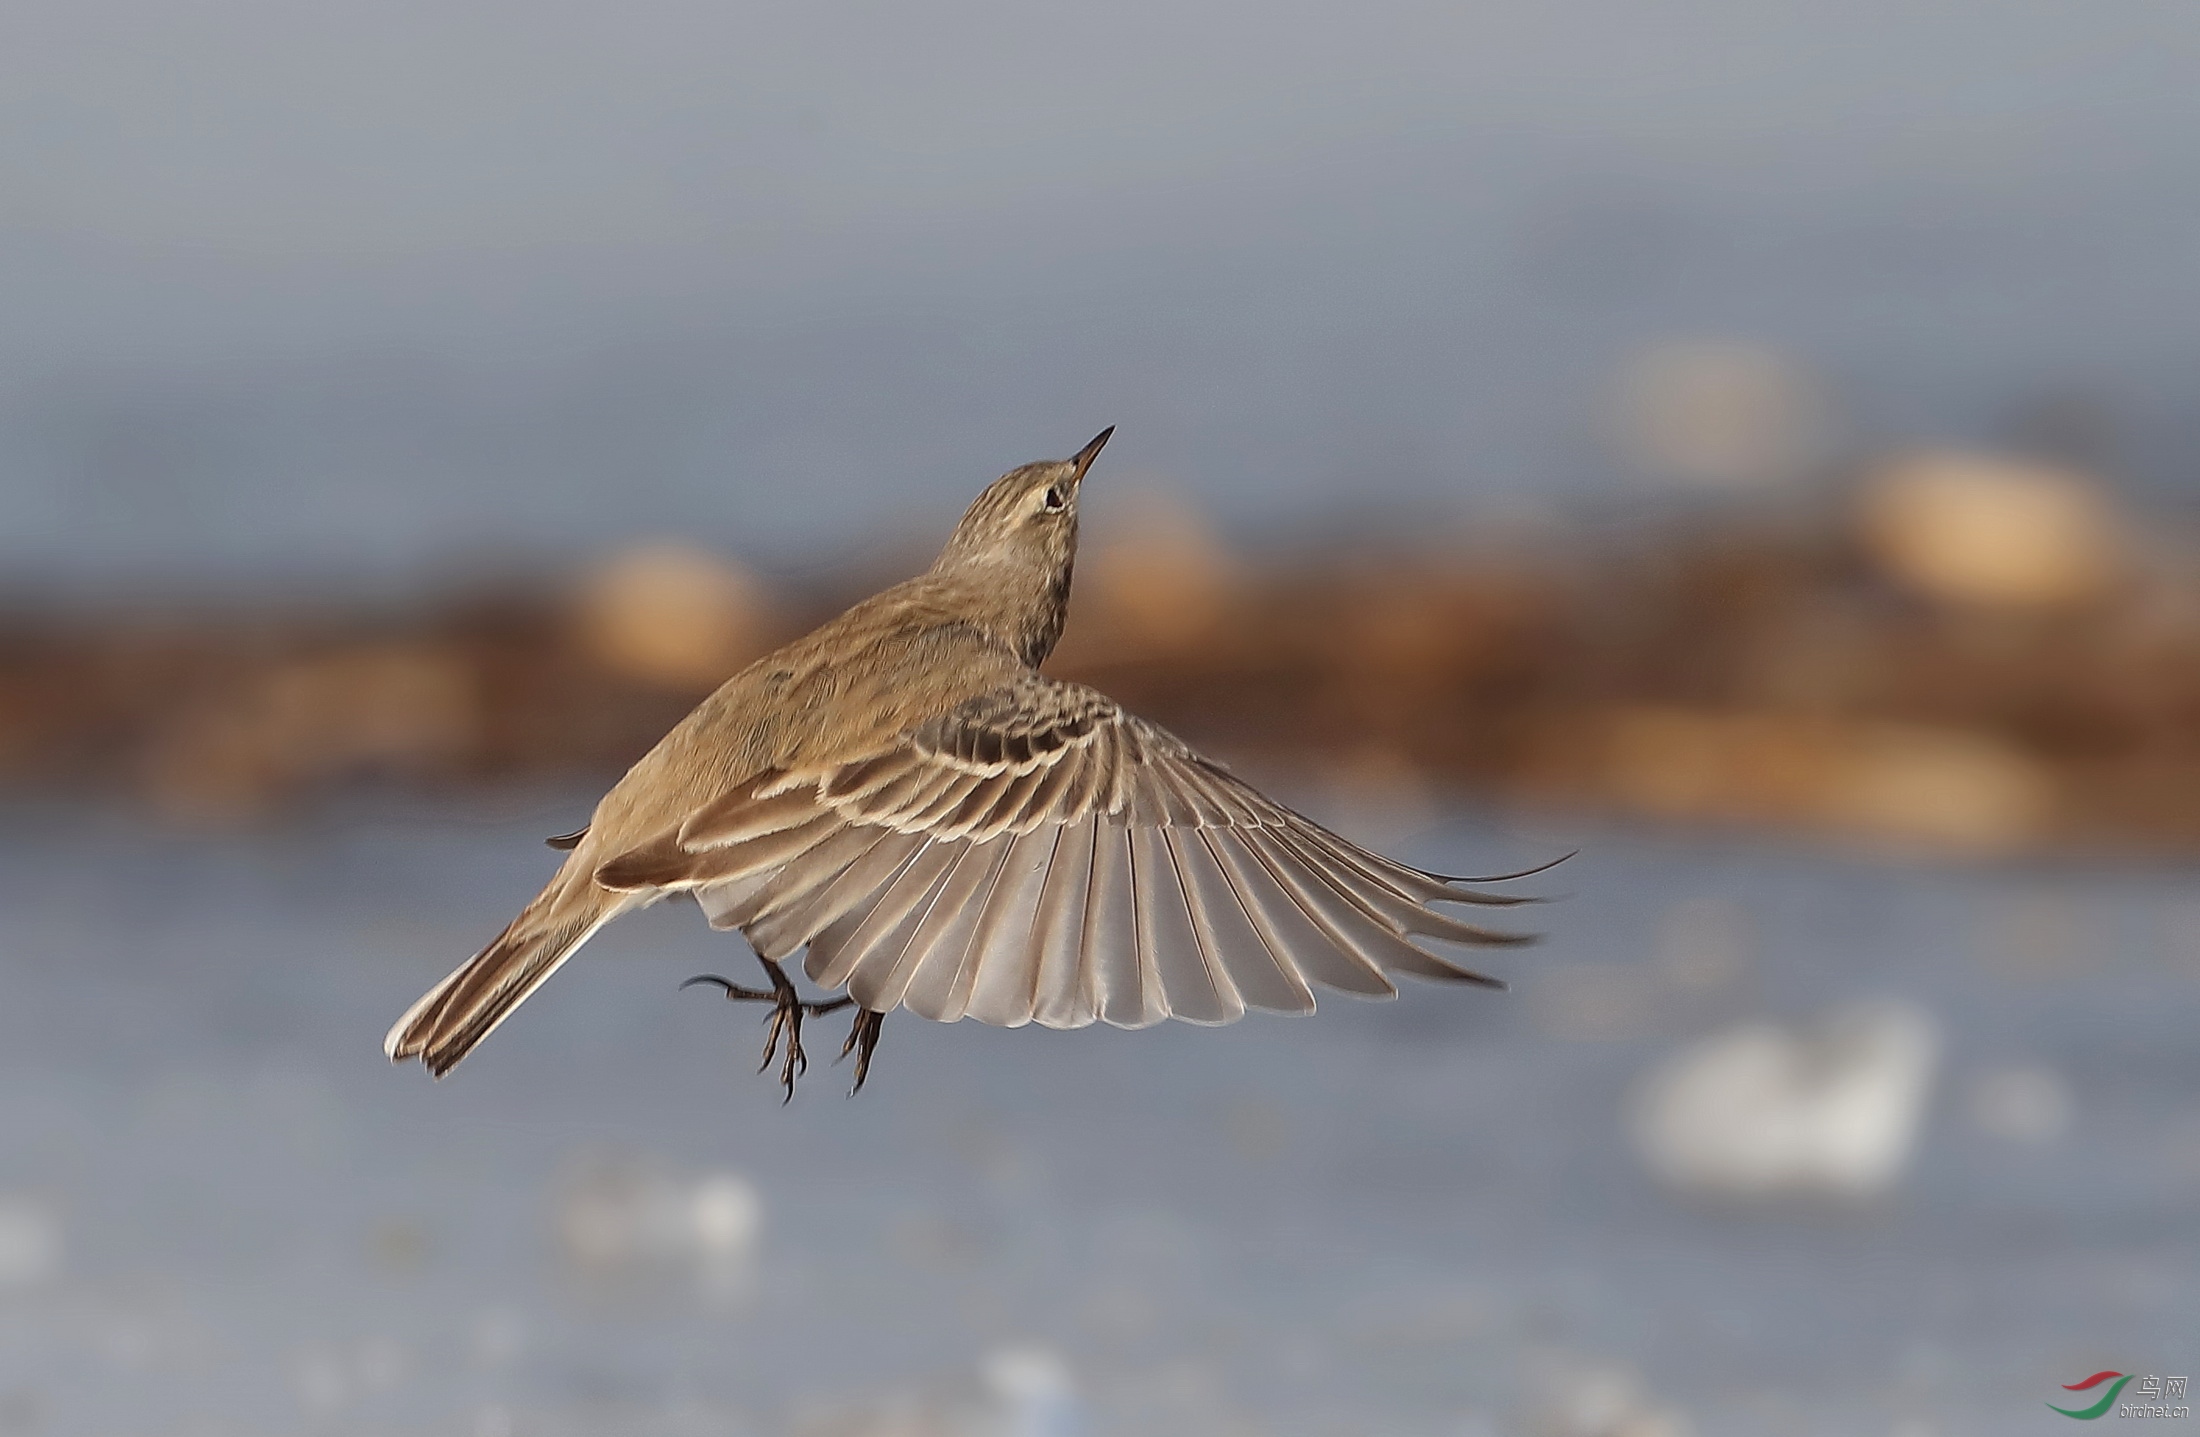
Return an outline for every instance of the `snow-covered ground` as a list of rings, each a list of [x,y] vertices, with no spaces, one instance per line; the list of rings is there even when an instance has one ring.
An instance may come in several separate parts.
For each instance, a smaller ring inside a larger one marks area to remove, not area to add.
[[[389,1019],[509,915],[553,864],[537,843],[581,806],[549,804],[523,822],[477,825],[457,811],[360,815],[251,839],[152,833],[125,817],[17,809],[0,826],[0,1434],[961,1434],[1012,1437],[1125,1434],[1998,1434],[2059,1430],[2043,1403],[2093,1371],[2186,1374],[2200,1350],[2200,889],[2183,869],[1930,869],[1751,843],[1591,832],[1582,858],[1538,882],[1571,898],[1526,915],[1551,941],[1496,960],[1514,994],[1412,988],[1394,1005],[1331,1001],[1316,1019],[1068,1034],[889,1021],[869,1092],[821,1061],[790,1108],[755,1068],[760,1016],[674,984],[750,961],[681,905],[622,922],[442,1085],[378,1052]],[[1461,819],[1401,845],[1447,869],[1503,869],[1561,844]],[[838,1022],[811,1030],[821,1060],[838,1049]],[[1759,1131],[1790,1146],[1752,1158]]]

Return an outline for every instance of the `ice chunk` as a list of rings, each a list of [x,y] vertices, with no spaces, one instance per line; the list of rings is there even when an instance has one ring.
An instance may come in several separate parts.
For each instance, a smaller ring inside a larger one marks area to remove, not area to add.
[[[1767,1021],[1748,1022],[1688,1046],[1649,1074],[1636,1093],[1632,1127],[1636,1144],[1651,1173],[1676,1190],[1726,1198],[1756,1199],[1786,1195],[1822,1195],[1861,1200],[1882,1194],[1896,1183],[1912,1151],[1932,1084],[1939,1046],[1938,1029],[1930,1015],[1912,1004],[1883,1000],[1841,1010],[1801,1031]]]
[[[1784,484],[1805,476],[1825,458],[1830,425],[1830,407],[1817,379],[1791,358],[1757,344],[1732,340],[1672,340],[1635,355],[1622,374],[1616,430],[1627,457],[1642,470],[1677,484],[1718,488],[1741,488]]]
[[[48,1203],[26,1194],[0,1194],[0,1289],[33,1286],[58,1275],[65,1255],[61,1219]]]
[[[1084,1430],[1077,1390],[1068,1364],[1052,1349],[1037,1345],[1005,1346],[986,1355],[981,1367],[981,1376],[995,1407],[995,1420],[990,1429],[999,1437],[1075,1437]]]
[[[556,1198],[553,1223],[561,1253],[574,1268],[593,1278],[616,1279],[666,1272],[686,1272],[717,1296],[739,1296],[744,1288],[763,1223],[763,1200],[752,1183],[740,1174],[724,1171],[686,1178],[646,1162],[598,1160],[566,1181]]]
[[[1539,1437],[1691,1437],[1694,1428],[1685,1415],[1656,1401],[1635,1372],[1623,1367],[1593,1364],[1550,1375],[1543,1403],[1530,1430]]]

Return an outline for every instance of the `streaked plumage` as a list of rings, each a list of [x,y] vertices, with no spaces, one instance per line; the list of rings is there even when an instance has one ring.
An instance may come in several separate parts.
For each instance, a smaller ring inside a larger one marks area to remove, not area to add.
[[[570,850],[555,879],[492,944],[423,997],[389,1033],[387,1052],[445,1073],[611,917],[677,893],[693,893],[714,927],[738,929],[774,964],[806,948],[807,975],[873,1014],[904,1007],[926,1018],[1054,1027],[1232,1022],[1249,1008],[1310,1012],[1317,988],[1390,997],[1395,974],[1503,986],[1423,948],[1416,938],[1474,946],[1524,941],[1463,922],[1431,905],[1514,903],[1375,855],[1264,796],[1184,743],[1092,690],[1036,671],[1063,629],[1075,546],[1078,487],[1106,432],[1072,460],[1026,466],[1001,477],[973,503],[935,565],[740,672],[682,722],[605,796],[587,828],[553,842]]]

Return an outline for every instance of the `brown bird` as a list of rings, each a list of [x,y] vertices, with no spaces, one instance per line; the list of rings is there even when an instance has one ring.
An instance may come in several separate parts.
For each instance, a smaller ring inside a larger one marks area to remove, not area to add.
[[[933,566],[740,671],[678,725],[607,793],[584,829],[550,842],[571,851],[551,882],[491,944],[424,995],[387,1034],[386,1053],[447,1073],[607,921],[672,895],[692,893],[716,929],[739,928],[757,952],[770,986],[754,990],[708,975],[732,999],[772,1003],[764,1067],[785,1040],[780,1076],[789,1097],[806,1062],[799,1038],[803,1016],[857,1007],[847,1042],[862,1087],[884,1015],[899,1006],[940,1022],[1142,1027],[1172,1017],[1209,1025],[1234,1021],[1248,1009],[1311,1012],[1315,987],[1392,998],[1394,974],[1503,987],[1426,950],[1415,938],[1488,946],[1529,940],[1460,922],[1431,905],[1522,902],[1454,886],[1526,875],[1457,880],[1380,858],[1275,801],[1100,693],[1038,672],[1065,627],[1083,480],[1112,427],[1068,460],[1024,465],[995,480],[967,510]],[[780,964],[805,947],[807,976],[839,999],[803,1000]]]

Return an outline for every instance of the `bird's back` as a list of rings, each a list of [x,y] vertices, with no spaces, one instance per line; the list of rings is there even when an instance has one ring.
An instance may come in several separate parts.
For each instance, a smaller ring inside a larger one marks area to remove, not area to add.
[[[919,725],[1005,683],[1027,668],[1011,646],[980,620],[963,584],[928,573],[877,594],[739,671],[679,723],[604,796],[591,822],[592,854],[615,853],[672,825],[744,780],[768,770],[799,770],[874,753]]]

